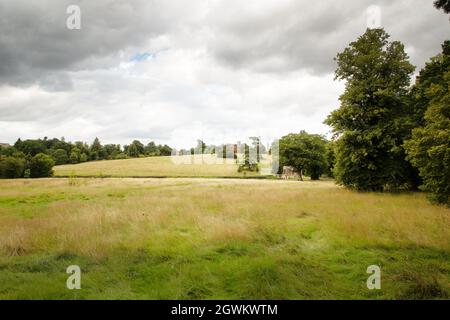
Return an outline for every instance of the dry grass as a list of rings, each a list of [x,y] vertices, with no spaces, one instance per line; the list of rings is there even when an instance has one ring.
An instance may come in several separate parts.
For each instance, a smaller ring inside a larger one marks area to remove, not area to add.
[[[126,243],[138,243],[151,240],[157,232],[173,232],[185,228],[202,241],[235,239],[242,240],[258,237],[265,229],[287,231],[302,217],[312,219],[318,228],[340,241],[370,243],[375,245],[400,244],[434,247],[450,250],[450,212],[447,208],[430,205],[422,194],[405,194],[401,195],[356,193],[334,186],[329,182],[315,183],[311,182],[301,183],[296,182],[183,179],[96,179],[80,180],[79,186],[68,186],[66,179],[30,181],[25,180],[1,181],[2,189],[0,195],[10,197],[21,197],[25,205],[30,205],[37,196],[57,191],[66,198],[44,199],[44,205],[34,204],[33,217],[25,219],[13,213],[21,203],[13,206],[2,206],[2,214],[0,218],[0,250],[6,254],[19,254],[47,249],[52,246],[55,250],[69,250],[82,254],[94,255],[107,252],[107,248]]]

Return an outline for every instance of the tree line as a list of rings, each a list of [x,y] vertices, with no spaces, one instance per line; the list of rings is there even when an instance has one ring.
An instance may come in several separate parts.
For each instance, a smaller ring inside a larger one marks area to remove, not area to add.
[[[159,156],[170,156],[172,152],[172,148],[167,145],[158,145],[153,141],[145,145],[138,140],[133,141],[128,145],[124,145],[123,148],[118,144],[110,144],[102,145],[97,137],[90,145],[85,142],[80,141],[74,142],[66,142],[64,138],[58,139],[57,138],[49,139],[46,137],[42,139],[28,139],[23,141],[19,138],[12,147],[0,147],[0,178],[29,178],[48,177],[53,174],[53,165],[74,164],[91,161],[106,160]]]

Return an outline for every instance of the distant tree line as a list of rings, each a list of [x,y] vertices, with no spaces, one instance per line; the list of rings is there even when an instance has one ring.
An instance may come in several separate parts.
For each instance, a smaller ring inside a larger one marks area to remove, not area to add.
[[[81,141],[73,142],[66,142],[64,138],[58,139],[57,138],[49,139],[45,137],[44,139],[32,139],[24,140],[18,139],[12,147],[0,147],[0,178],[27,178],[48,177],[53,174],[53,165],[74,164],[91,161],[121,159],[142,157],[163,156],[170,156],[173,149],[166,145],[156,145],[153,141],[144,146],[140,141],[136,140],[122,148],[119,144],[110,144],[102,145],[99,139],[95,138],[91,145]]]

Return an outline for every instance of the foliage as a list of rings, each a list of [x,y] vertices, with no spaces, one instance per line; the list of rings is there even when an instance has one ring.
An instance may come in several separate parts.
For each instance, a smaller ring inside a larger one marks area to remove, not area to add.
[[[23,175],[25,167],[25,160],[21,158],[12,157],[8,156],[9,157],[0,157],[0,177],[3,178],[21,178]]]
[[[126,159],[128,158],[126,154],[122,153],[120,153],[116,155],[114,159]]]
[[[69,159],[70,163],[75,164],[80,162],[81,153],[79,149],[76,147],[74,148],[73,148],[70,154],[70,155]]]
[[[281,138],[279,141],[279,165],[281,170],[285,166],[291,166],[300,174],[301,179],[304,173],[310,175],[312,180],[319,180],[320,176],[327,170],[328,164],[325,156],[326,150],[326,141],[321,135],[309,134],[302,130],[299,134],[290,134]]]
[[[44,145],[44,141],[40,139],[36,140],[29,140],[21,141],[21,139],[18,139],[16,143],[14,144],[14,148],[22,152],[27,155],[34,156],[39,153],[44,153],[47,149],[45,143]]]
[[[30,139],[23,141],[19,138],[12,147],[4,147],[0,148],[0,156],[28,159],[24,162],[27,170],[28,162],[35,156],[40,153],[48,155],[52,157],[56,165],[73,164],[81,163],[89,161],[102,160],[125,159],[129,157],[160,156],[170,156],[172,152],[172,148],[167,145],[157,145],[153,142],[148,143],[146,147],[139,140],[134,140],[130,145],[123,148],[118,144],[110,144],[102,145],[99,139],[96,137],[90,146],[86,143],[81,141],[71,142],[66,142],[63,136],[59,139],[55,138],[49,139],[46,137],[39,139],[34,140]],[[30,176],[32,175],[29,169]]]
[[[80,156],[80,162],[84,162],[88,161],[88,156],[84,153],[83,152]]]
[[[450,196],[450,94],[449,90],[450,84],[450,40],[443,45],[443,53],[431,60],[420,74],[415,86],[415,91],[421,93],[415,95],[416,101],[429,107],[425,113],[424,125],[413,130],[412,138],[404,144],[408,154],[408,158],[414,166],[418,168],[424,183],[422,189],[431,192],[431,199],[439,203],[450,205],[449,194]]]
[[[55,164],[55,162],[52,157],[42,153],[40,153],[36,155],[30,160],[30,177],[33,178],[45,177],[49,177],[53,175],[53,171],[52,169]]]
[[[60,165],[68,163],[69,159],[66,150],[62,149],[57,149],[52,152],[51,151],[51,155],[54,160],[56,165]]]
[[[135,146],[137,145],[133,143],[128,146],[127,147],[126,151],[128,156],[131,157],[139,157],[140,154],[137,146]]]
[[[325,174],[329,177],[334,177],[334,173],[333,173],[336,160],[335,149],[335,142],[333,141],[329,141],[326,145],[325,155],[327,162],[328,166],[326,171]]]
[[[436,0],[434,3],[434,4],[437,9],[441,9],[446,13],[450,13],[450,0]]]
[[[171,156],[172,152],[172,148],[167,145],[159,145],[158,148],[160,152],[160,155],[163,156]]]
[[[338,139],[336,143],[336,164],[334,170],[335,177],[339,183],[358,190],[373,191],[392,189],[410,188],[415,185],[414,171],[409,163],[405,159],[405,154],[402,145],[404,140],[411,133],[405,119],[409,112],[407,96],[410,77],[415,68],[408,61],[408,57],[404,50],[403,44],[397,41],[389,42],[389,35],[382,29],[369,29],[335,58],[338,64],[336,72],[336,79],[346,80],[346,88],[344,94],[340,96],[341,106],[329,115],[325,123],[331,126]]]

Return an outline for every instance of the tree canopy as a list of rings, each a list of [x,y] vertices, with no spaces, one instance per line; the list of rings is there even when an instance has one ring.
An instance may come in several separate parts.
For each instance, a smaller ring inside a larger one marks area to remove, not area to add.
[[[318,180],[323,173],[327,170],[328,164],[326,158],[326,141],[321,135],[309,134],[302,130],[299,134],[290,134],[283,137],[279,140],[279,165],[281,170],[285,166],[292,166],[300,175],[302,178],[303,173],[310,175],[312,180]]]
[[[411,132],[403,120],[409,112],[408,97],[408,91],[411,75],[415,68],[409,62],[402,43],[397,41],[389,42],[389,35],[382,29],[367,29],[366,32],[336,57],[337,64],[336,79],[345,80],[346,86],[344,94],[340,96],[341,107],[330,114],[325,122],[332,127],[336,137],[336,161],[334,172],[337,181],[346,186],[365,191],[378,191],[388,189],[408,188],[414,184],[414,173],[412,167],[405,159],[404,151],[402,147],[404,139]]]
[[[431,199],[439,203],[443,203],[450,205],[449,197],[450,193],[450,94],[449,90],[450,86],[450,41],[446,41],[443,46],[443,53],[433,58],[420,73],[414,89],[416,93],[413,97],[416,104],[426,108],[423,126],[413,129],[412,138],[405,143],[408,157],[412,164],[419,169],[420,175],[423,179],[424,183],[422,189],[431,192]]]

